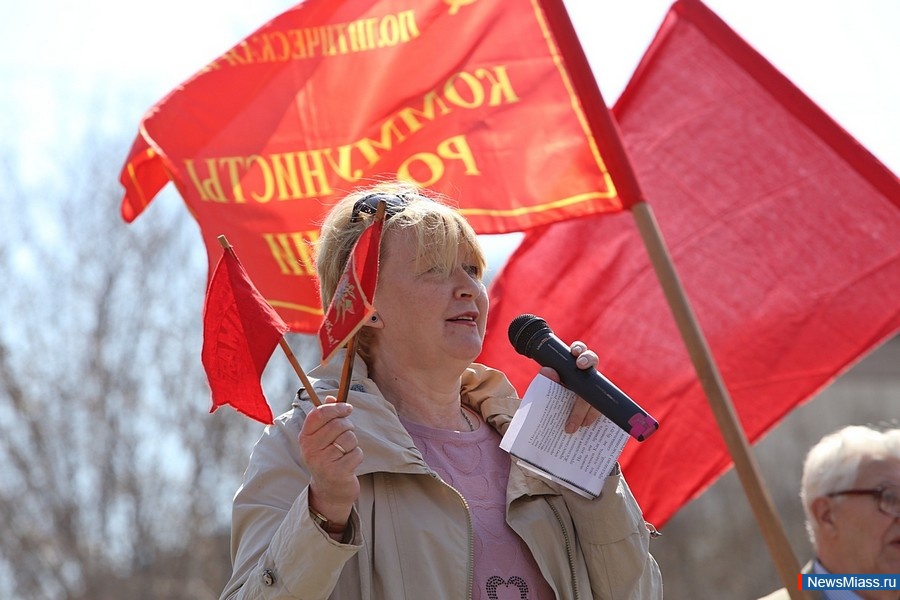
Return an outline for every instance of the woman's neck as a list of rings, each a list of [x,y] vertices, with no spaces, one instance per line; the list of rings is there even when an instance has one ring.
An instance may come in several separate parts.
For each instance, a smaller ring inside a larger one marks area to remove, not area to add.
[[[461,411],[460,388],[460,376],[441,378],[410,370],[402,376],[391,374],[387,375],[376,370],[371,375],[386,399],[392,404],[402,418],[434,428],[453,430],[468,430],[469,428]]]
[[[393,405],[401,417],[433,428],[467,431],[471,429],[462,414],[460,392],[462,375],[471,363],[447,356],[440,361],[430,360],[425,356],[413,356],[408,353],[394,353],[383,347],[376,347],[372,353],[368,371],[369,377],[376,383],[386,399]]]

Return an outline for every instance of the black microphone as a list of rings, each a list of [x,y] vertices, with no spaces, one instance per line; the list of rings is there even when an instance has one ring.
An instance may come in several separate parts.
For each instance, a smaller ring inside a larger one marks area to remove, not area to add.
[[[604,376],[595,369],[583,370],[576,367],[576,358],[571,353],[569,347],[554,335],[544,319],[530,314],[524,314],[514,318],[509,327],[508,334],[510,341],[517,352],[534,360],[543,366],[551,367],[559,374],[562,384],[573,391],[638,441],[643,441],[659,428],[658,422]]]

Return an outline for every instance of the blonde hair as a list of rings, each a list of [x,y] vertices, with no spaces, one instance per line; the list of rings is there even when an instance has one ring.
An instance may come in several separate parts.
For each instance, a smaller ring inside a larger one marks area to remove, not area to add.
[[[380,253],[384,256],[384,239],[389,232],[402,229],[411,229],[416,235],[418,251],[415,268],[420,269],[425,265],[450,272],[455,265],[460,252],[467,254],[477,268],[476,276],[480,279],[486,270],[486,259],[476,234],[464,217],[439,196],[431,195],[412,183],[392,181],[354,190],[333,206],[324,221],[316,248],[316,262],[321,300],[324,307],[328,306],[345,269],[351,253],[358,239],[374,217],[360,210],[354,223],[354,207],[359,200],[373,194],[392,196],[398,200],[397,212],[386,214]],[[357,351],[369,366],[373,345],[373,333],[370,328],[362,328],[357,339]]]

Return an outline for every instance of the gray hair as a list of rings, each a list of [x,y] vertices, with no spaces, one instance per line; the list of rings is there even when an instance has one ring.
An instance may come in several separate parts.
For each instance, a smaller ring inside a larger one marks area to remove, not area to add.
[[[866,426],[847,426],[824,437],[810,449],[805,459],[801,484],[801,499],[806,518],[806,528],[813,546],[816,546],[815,520],[812,513],[812,503],[818,498],[824,497],[831,493],[851,488],[855,483],[861,466],[865,463],[878,460],[893,459],[900,460],[900,429],[893,429],[882,431]]]

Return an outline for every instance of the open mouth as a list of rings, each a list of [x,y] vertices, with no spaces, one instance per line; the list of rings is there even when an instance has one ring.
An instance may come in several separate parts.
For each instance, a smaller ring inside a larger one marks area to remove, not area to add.
[[[447,319],[447,321],[454,322],[475,322],[478,316],[474,314],[463,314]]]

